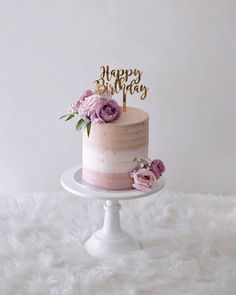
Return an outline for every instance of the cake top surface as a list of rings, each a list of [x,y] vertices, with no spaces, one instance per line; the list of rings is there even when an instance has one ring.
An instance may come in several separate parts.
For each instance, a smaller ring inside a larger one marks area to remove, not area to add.
[[[118,119],[113,121],[107,124],[118,125],[123,125],[140,123],[141,122],[149,119],[149,117],[148,113],[141,109],[134,107],[127,107],[126,110],[126,112],[122,112],[121,115]]]

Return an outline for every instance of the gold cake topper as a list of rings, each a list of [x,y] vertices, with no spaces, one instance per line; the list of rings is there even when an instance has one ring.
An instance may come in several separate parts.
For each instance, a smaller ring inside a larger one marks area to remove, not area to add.
[[[101,71],[100,78],[94,82],[96,90],[99,94],[106,95],[113,95],[116,93],[123,92],[123,111],[126,112],[126,97],[128,93],[132,95],[132,94],[136,93],[140,93],[140,99],[143,100],[147,97],[148,87],[142,84],[140,84],[142,73],[139,69],[110,69],[108,65],[106,66],[101,66],[100,69]]]

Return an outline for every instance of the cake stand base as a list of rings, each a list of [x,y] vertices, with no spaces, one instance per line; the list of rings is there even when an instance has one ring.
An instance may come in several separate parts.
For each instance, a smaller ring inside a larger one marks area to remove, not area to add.
[[[84,244],[84,248],[90,255],[98,257],[108,257],[115,254],[122,254],[134,250],[138,250],[142,248],[140,244],[132,238],[133,237],[121,229],[119,211],[121,208],[119,201],[131,200],[148,196],[158,192],[163,188],[165,182],[163,177],[159,178],[150,191],[139,191],[135,189],[127,190],[103,190],[89,186],[83,179],[82,174],[82,166],[75,166],[65,171],[61,177],[61,184],[67,191],[77,196],[93,199],[105,200],[104,206],[105,212],[104,223],[102,228],[94,233]]]
[[[84,247],[85,249],[90,255],[98,257],[108,257],[115,254],[122,254],[130,251],[137,250],[141,249],[141,245],[136,241],[127,233],[123,231],[120,225],[120,218],[119,211],[121,206],[118,200],[107,200],[104,205],[105,214],[103,228],[97,231],[85,242]]]

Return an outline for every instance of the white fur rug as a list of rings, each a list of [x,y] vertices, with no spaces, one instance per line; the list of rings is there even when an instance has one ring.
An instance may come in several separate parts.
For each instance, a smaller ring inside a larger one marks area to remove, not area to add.
[[[66,193],[0,196],[0,295],[60,295],[107,294],[111,295],[122,294],[127,295],[144,294],[177,295],[181,294],[201,295],[236,294],[236,196],[223,197],[206,195],[173,193],[165,192],[158,195],[142,199],[123,202],[121,216],[125,222],[123,228],[133,233],[136,238],[142,242],[144,249],[139,251],[102,260],[93,258],[87,255],[81,245],[85,239],[102,224],[103,213],[102,202],[85,200]]]

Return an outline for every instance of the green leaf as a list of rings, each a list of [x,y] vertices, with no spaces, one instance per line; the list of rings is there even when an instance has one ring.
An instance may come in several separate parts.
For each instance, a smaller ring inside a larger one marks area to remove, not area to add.
[[[76,115],[73,114],[69,114],[66,120],[64,121],[67,121],[71,119]]]
[[[76,130],[80,130],[84,125],[85,122],[82,118],[77,122],[76,126]]]
[[[91,127],[91,122],[92,121],[88,122],[86,126],[87,130],[87,134],[89,138]]]
[[[68,116],[68,114],[62,116],[58,119],[62,119]]]

